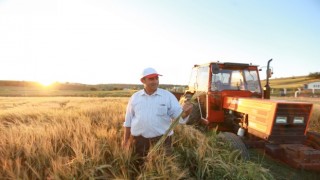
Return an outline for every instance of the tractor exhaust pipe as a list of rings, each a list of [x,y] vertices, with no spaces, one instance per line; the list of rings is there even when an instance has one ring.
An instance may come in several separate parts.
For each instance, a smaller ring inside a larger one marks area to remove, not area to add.
[[[266,75],[267,79],[266,80],[266,84],[264,88],[264,99],[270,99],[270,88],[271,90],[269,83],[269,79],[271,76],[272,72],[270,68],[269,67],[270,63],[272,60],[271,58],[268,62],[267,66]]]

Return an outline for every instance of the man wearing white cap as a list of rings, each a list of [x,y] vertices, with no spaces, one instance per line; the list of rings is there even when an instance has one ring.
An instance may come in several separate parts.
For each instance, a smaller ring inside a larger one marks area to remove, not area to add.
[[[192,103],[185,103],[182,108],[175,96],[169,91],[159,88],[159,76],[163,75],[158,74],[156,70],[152,68],[147,68],[142,71],[141,81],[144,85],[144,89],[137,92],[131,96],[127,106],[124,127],[125,128],[124,135],[123,145],[126,149],[129,145],[129,140],[131,136],[133,139],[133,144],[136,154],[140,157],[145,157],[147,154],[151,144],[159,140],[164,133],[169,129],[172,120],[179,116],[181,112],[183,112],[182,117],[179,121],[182,125],[186,123],[192,110]],[[164,145],[166,148],[166,152],[171,152],[171,136],[173,132],[172,130],[165,141]]]

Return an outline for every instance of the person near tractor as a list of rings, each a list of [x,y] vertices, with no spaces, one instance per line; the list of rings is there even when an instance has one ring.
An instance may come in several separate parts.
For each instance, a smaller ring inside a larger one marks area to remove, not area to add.
[[[124,126],[124,138],[122,144],[124,148],[128,149],[132,144],[134,152],[140,160],[139,164],[143,163],[143,157],[146,157],[151,146],[155,144],[165,133],[169,128],[172,121],[182,113],[179,123],[184,124],[187,122],[193,106],[190,102],[187,102],[181,107],[176,97],[169,91],[159,88],[159,76],[163,75],[158,74],[156,70],[152,68],[147,68],[143,70],[140,81],[144,84],[144,89],[137,92],[132,95],[127,105],[125,119],[123,126]],[[171,147],[171,136],[173,135],[173,131],[171,131],[163,144],[166,154],[170,154],[172,152]]]

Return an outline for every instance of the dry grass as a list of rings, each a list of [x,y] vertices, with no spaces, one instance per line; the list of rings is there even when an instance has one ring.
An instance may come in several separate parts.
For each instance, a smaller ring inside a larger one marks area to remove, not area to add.
[[[313,78],[306,76],[298,76],[294,77],[294,76],[292,77],[278,78],[274,78],[270,79],[270,84],[272,88],[300,88],[304,87],[304,84],[308,84],[309,83],[318,81],[318,79]],[[267,84],[266,83],[266,80],[262,80],[261,83],[263,85]]]
[[[114,156],[120,157],[126,155],[121,153],[119,145],[121,124],[121,120],[124,116],[124,111],[127,98],[113,98],[112,101],[108,98],[99,99],[71,98],[25,98],[21,99],[5,98],[1,98],[0,127],[1,137],[0,144],[0,164],[2,164],[0,171],[0,176],[12,179],[70,179],[74,177],[80,178],[89,177],[94,177],[101,171],[101,167],[112,165],[108,160],[114,160]]]
[[[313,109],[313,111],[310,118],[310,122],[308,128],[309,131],[313,131],[318,132],[320,133],[320,104],[314,104]]]
[[[135,159],[131,150],[127,152],[122,150],[121,143],[123,133],[122,128],[125,112],[125,107],[129,98],[81,98],[77,97],[55,98],[50,97],[42,98],[9,98],[1,97],[0,102],[0,178],[5,179],[129,179],[133,177],[137,179],[254,179],[272,179],[270,172],[259,164],[242,161],[237,151],[231,151],[226,144],[217,140],[214,132],[208,135],[201,133],[189,126],[179,126],[174,137],[174,155],[169,157],[160,152],[148,160],[144,169],[140,172],[134,166]]]

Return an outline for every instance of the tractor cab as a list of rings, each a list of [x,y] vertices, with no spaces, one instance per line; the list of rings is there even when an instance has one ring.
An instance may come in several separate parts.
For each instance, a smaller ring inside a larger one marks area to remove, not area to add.
[[[192,70],[190,81],[188,87],[189,87],[188,92],[192,94],[196,94],[198,98],[198,103],[200,104],[201,116],[202,121],[206,124],[211,123],[219,122],[223,122],[225,118],[225,113],[223,109],[223,99],[226,97],[247,97],[262,98],[262,90],[260,82],[258,70],[258,66],[240,63],[227,63],[214,62],[206,64],[200,65],[195,65]]]

